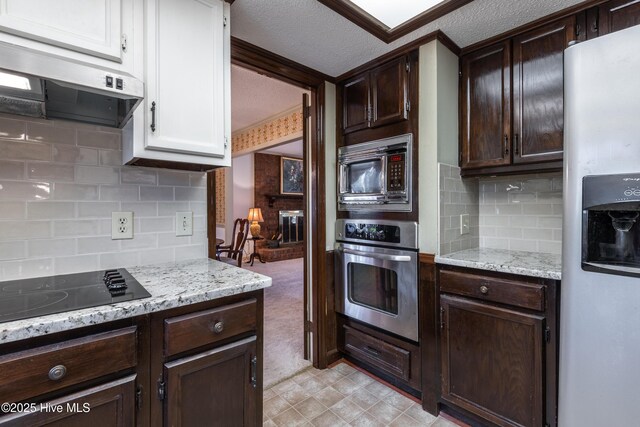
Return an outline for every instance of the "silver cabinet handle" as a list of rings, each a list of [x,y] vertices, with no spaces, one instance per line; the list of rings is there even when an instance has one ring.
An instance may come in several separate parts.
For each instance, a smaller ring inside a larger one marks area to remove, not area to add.
[[[218,321],[213,325],[212,330],[214,333],[219,334],[224,331],[224,325],[222,321]]]
[[[65,377],[67,372],[67,368],[63,365],[56,365],[49,370],[48,376],[50,380],[56,381],[60,380]]]
[[[155,132],[156,128],[156,104],[154,100],[151,105],[152,121],[150,127],[152,132]]]
[[[360,256],[368,257],[376,259],[391,261],[404,262],[411,262],[411,257],[407,255],[397,255],[381,254],[377,253],[360,251],[349,249],[343,249],[343,253],[350,254]]]

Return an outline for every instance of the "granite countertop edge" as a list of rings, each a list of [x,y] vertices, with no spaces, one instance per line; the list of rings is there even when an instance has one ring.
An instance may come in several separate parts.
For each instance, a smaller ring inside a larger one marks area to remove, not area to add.
[[[436,255],[435,262],[439,264],[471,268],[489,271],[514,274],[532,277],[557,280],[561,280],[561,258],[560,254],[541,253],[494,249],[477,248],[464,250],[444,255]]]
[[[152,297],[111,304],[109,304],[26,319],[0,323],[0,344],[7,343],[69,330],[143,315],[188,305],[211,301],[216,299],[258,290],[271,286],[271,278],[251,271],[242,269],[209,259],[199,259],[136,267],[126,269],[142,284]]]

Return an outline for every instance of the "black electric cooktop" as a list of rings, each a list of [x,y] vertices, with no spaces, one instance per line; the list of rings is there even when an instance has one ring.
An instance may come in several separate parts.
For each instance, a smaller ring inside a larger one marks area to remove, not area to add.
[[[108,304],[150,297],[151,296],[133,276],[125,269],[108,270],[10,281],[0,282],[0,323]]]

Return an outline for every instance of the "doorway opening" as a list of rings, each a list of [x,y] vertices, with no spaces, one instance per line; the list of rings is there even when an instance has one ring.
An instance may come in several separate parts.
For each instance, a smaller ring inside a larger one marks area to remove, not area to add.
[[[310,91],[264,75],[238,65],[232,65],[231,74],[232,167],[216,170],[216,239],[233,242],[233,225],[238,218],[252,221],[251,232],[243,248],[244,254],[239,266],[271,277],[273,281],[270,288],[265,289],[264,320],[264,388],[268,387],[311,366],[305,330],[306,311],[305,302],[306,225],[305,220],[305,179],[308,165],[305,146],[308,140],[304,103],[308,103]]]

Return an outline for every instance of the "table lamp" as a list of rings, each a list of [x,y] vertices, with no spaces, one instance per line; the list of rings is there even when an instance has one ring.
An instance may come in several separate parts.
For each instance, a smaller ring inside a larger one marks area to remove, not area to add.
[[[251,223],[250,228],[250,232],[253,237],[259,237],[261,229],[259,222],[264,222],[262,215],[261,208],[250,208],[248,216],[248,219]]]

